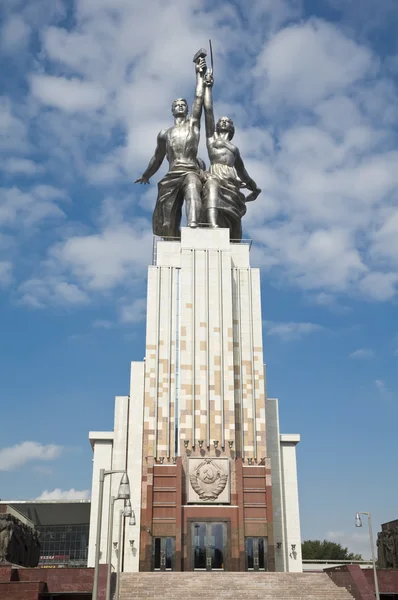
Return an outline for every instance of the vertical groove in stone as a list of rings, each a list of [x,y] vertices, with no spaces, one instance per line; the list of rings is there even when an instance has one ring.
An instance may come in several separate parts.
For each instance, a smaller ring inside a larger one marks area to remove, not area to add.
[[[179,414],[180,376],[181,355],[180,340],[180,335],[181,317],[180,313],[181,309],[181,300],[180,296],[181,292],[180,277],[180,269],[176,269],[175,275],[176,285],[175,304],[176,308],[175,312],[176,316],[175,323],[175,366],[174,370],[175,376],[175,389],[174,412],[174,452],[175,456],[179,456],[179,421],[180,417]]]
[[[196,308],[195,304],[196,298],[195,288],[196,284],[196,272],[195,274],[196,264],[195,249],[192,249],[192,439],[191,441],[193,446],[195,443],[195,388],[196,382],[195,378],[196,372],[196,358],[195,345],[196,341],[195,337],[196,319]]]
[[[219,311],[220,333],[220,364],[221,386],[221,447],[225,448],[225,410],[224,383],[224,335],[223,303],[223,294],[222,259],[223,257],[222,250],[218,250],[219,285]]]
[[[241,439],[241,458],[244,459],[244,418],[243,395],[243,376],[242,353],[243,346],[242,337],[242,324],[241,301],[241,273],[240,269],[237,269],[238,295],[238,317],[239,339],[239,358],[240,362],[239,369],[239,377],[240,399],[240,417]]]
[[[205,305],[206,327],[206,410],[207,414],[206,416],[207,438],[207,445],[210,446],[210,424],[211,420],[210,399],[209,388],[210,384],[209,377],[209,328],[210,324],[209,313],[209,251],[205,248]]]
[[[253,439],[254,459],[256,462],[257,456],[256,421],[256,405],[255,382],[254,348],[253,341],[253,310],[252,287],[252,275],[250,267],[248,271],[249,313],[249,323],[250,345],[251,374],[252,384],[252,400],[253,422]]]
[[[156,337],[155,377],[155,396],[154,400],[155,404],[154,435],[154,457],[157,458],[158,452],[157,453],[158,430],[158,408],[159,394],[158,390],[159,386],[159,353],[160,331],[160,318],[161,296],[161,267],[157,267],[156,291],[157,307]]]
[[[173,311],[173,268],[169,266],[169,319],[168,352],[168,393],[167,416],[167,458],[171,457],[170,456],[170,427],[171,405],[171,376],[172,354],[172,333]]]

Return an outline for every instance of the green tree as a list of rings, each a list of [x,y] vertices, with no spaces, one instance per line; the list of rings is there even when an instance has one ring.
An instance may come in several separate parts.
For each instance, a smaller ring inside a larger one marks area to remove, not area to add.
[[[345,548],[340,544],[326,540],[321,541],[319,540],[307,540],[302,543],[302,558],[310,560],[364,560],[360,554],[349,553],[348,548]]]

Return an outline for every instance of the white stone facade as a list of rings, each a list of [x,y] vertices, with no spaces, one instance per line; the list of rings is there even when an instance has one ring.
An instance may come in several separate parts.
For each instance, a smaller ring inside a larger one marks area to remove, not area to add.
[[[89,567],[94,567],[98,511],[99,491],[99,474],[101,468],[108,470],[126,470],[130,481],[131,503],[135,514],[136,526],[129,525],[129,519],[124,519],[123,546],[122,552],[123,558],[123,570],[131,572],[138,571],[140,530],[141,500],[142,446],[142,437],[144,382],[144,362],[131,362],[131,373],[130,396],[115,398],[114,432],[90,432],[89,437],[94,453],[93,466],[88,562]],[[110,499],[112,495],[116,497],[121,478],[121,474],[113,474],[105,477],[101,533],[100,562],[106,563],[108,536],[108,518]],[[123,506],[122,501],[116,501],[114,507],[112,542],[117,541],[119,536],[120,511]],[[114,548],[112,543],[112,564],[116,569],[118,548]]]
[[[97,517],[99,469],[127,470],[132,492],[131,503],[136,515],[136,527],[124,523],[123,548],[123,571],[139,571],[140,522],[141,504],[144,509],[146,500],[141,494],[141,477],[148,460],[172,465],[180,454],[182,442],[192,447],[200,441],[208,448],[216,441],[222,449],[232,443],[238,455],[251,464],[262,464],[272,471],[275,546],[280,538],[284,551],[275,551],[278,571],[301,571],[301,551],[295,446],[299,440],[298,436],[280,436],[277,405],[276,401],[270,401],[266,410],[265,376],[263,362],[261,298],[259,270],[249,267],[250,244],[230,244],[228,229],[196,229],[182,228],[181,241],[158,241],[155,247],[154,263],[148,270],[147,320],[145,360],[141,363],[132,363],[130,395],[115,398],[114,432],[108,433],[90,432],[90,440],[94,451],[89,553],[89,566],[93,566]],[[105,562],[110,495],[116,495],[121,475],[111,475],[105,478],[101,544],[101,562]],[[123,502],[116,502],[112,538],[112,543],[118,539],[119,513]],[[116,565],[118,549],[112,548],[112,565]],[[295,557],[287,551],[295,544]]]
[[[296,446],[300,440],[300,436],[292,434],[280,434],[279,422],[278,399],[267,398],[266,410],[267,428],[267,452],[271,462],[275,554],[275,563],[276,571],[291,572],[302,572],[301,542],[296,455]]]

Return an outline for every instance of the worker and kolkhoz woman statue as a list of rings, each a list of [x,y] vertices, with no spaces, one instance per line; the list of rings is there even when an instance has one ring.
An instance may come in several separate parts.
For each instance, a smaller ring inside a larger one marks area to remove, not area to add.
[[[233,121],[227,117],[222,117],[215,123],[213,104],[213,69],[207,69],[206,60],[206,51],[202,49],[194,57],[196,76],[196,88],[191,114],[188,114],[188,105],[185,99],[179,98],[172,103],[172,113],[174,117],[174,125],[159,132],[155,152],[142,176],[135,183],[148,184],[150,179],[159,169],[165,157],[169,163],[169,171],[158,184],[158,196],[153,215],[153,232],[155,236],[179,238],[184,199],[188,226],[194,228],[205,222],[211,228],[230,228],[230,240],[241,240],[242,236],[241,220],[246,212],[246,203],[256,199],[261,191],[246,170],[238,148],[231,142],[235,131]],[[210,161],[209,171],[205,171],[205,163],[197,156],[200,136],[200,129],[203,106],[204,106],[207,147]],[[242,193],[244,187],[251,192],[246,196]]]

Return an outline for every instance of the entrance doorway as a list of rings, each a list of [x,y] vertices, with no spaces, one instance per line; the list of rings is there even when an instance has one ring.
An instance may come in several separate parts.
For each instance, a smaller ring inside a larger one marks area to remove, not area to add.
[[[246,537],[246,569],[250,571],[268,571],[267,560],[268,538],[264,537]]]
[[[153,557],[152,555],[153,570],[158,571],[174,570],[175,556],[175,538],[171,537],[154,537],[153,540]]]
[[[191,533],[193,543],[191,555],[192,559],[192,566],[193,570],[224,570],[226,561],[226,524],[218,522],[193,522]]]

